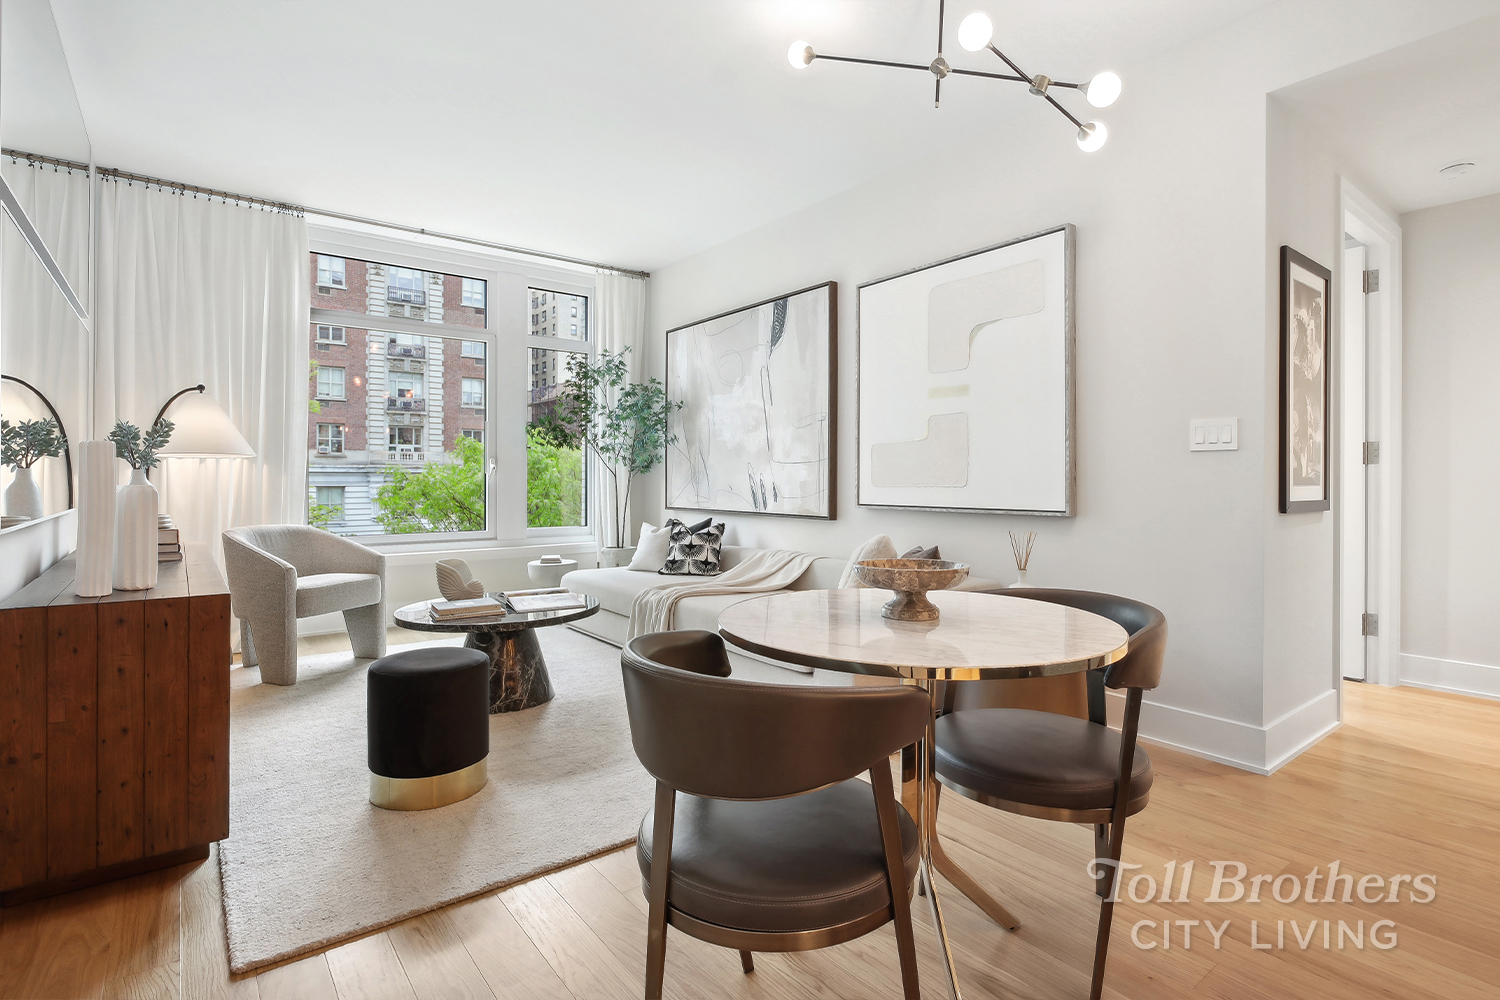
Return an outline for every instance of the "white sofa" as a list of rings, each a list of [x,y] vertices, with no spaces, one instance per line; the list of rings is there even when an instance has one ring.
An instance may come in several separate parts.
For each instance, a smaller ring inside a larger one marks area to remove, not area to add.
[[[655,572],[616,568],[575,570],[563,576],[561,585],[574,592],[592,596],[600,602],[600,610],[594,615],[573,624],[574,629],[617,646],[623,646],[628,634],[629,621],[635,598],[642,590],[667,582],[698,583],[712,578],[688,576],[664,577]],[[693,597],[682,600],[677,606],[673,626],[680,630],[699,629],[717,632],[719,615],[732,604],[761,596],[765,593],[749,593]],[[787,590],[817,590],[838,588],[848,560],[819,557]],[[720,569],[729,569],[756,549],[725,544],[721,551]],[[986,590],[1000,587],[999,582],[971,576],[954,588],[964,590]]]

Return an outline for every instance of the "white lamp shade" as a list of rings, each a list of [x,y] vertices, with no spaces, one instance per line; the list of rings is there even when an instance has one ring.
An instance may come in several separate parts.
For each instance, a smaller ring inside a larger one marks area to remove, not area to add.
[[[1111,106],[1120,96],[1122,88],[1122,81],[1116,73],[1106,71],[1095,75],[1085,89],[1085,95],[1090,104],[1097,108],[1103,108]]]
[[[803,69],[810,65],[815,55],[809,43],[804,40],[797,40],[792,43],[788,50],[787,57],[791,66],[797,69]]]
[[[1103,147],[1107,139],[1107,130],[1102,122],[1090,121],[1080,128],[1077,134],[1077,144],[1084,152],[1093,152]]]
[[[978,51],[989,44],[993,35],[993,25],[988,16],[981,12],[976,11],[965,17],[959,27],[958,37],[961,47],[968,51]]]
[[[256,453],[215,400],[206,393],[188,393],[172,404],[164,416],[174,422],[175,429],[167,444],[161,450],[161,455],[179,458],[250,458]]]

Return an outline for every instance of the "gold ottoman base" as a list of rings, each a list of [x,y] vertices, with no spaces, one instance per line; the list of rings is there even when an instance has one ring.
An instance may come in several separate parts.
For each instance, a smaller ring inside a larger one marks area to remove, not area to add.
[[[420,778],[392,778],[370,773],[370,802],[379,808],[407,811],[432,809],[452,804],[472,796],[487,784],[487,760],[481,760],[472,765],[446,774]]]

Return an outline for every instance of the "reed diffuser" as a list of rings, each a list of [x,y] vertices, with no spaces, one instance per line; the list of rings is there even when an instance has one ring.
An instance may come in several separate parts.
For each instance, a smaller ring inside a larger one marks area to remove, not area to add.
[[[1017,570],[1018,578],[1012,587],[1019,588],[1027,586],[1027,571],[1032,550],[1038,534],[1034,531],[1028,531],[1020,535],[1014,532],[1008,532]]]

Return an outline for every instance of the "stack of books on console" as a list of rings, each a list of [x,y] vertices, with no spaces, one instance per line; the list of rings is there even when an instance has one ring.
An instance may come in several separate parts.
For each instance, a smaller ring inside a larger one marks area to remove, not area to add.
[[[183,557],[180,541],[179,531],[174,525],[169,514],[158,514],[158,562],[165,562],[181,561]]]

